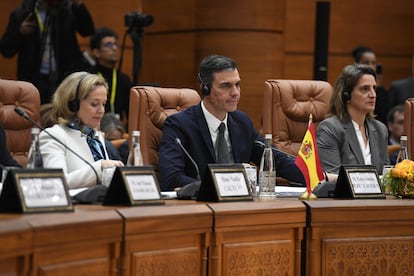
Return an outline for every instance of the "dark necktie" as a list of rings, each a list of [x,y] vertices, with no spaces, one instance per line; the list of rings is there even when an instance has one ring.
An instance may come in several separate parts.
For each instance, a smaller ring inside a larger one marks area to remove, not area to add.
[[[232,163],[230,158],[229,151],[224,135],[226,127],[227,126],[223,123],[221,123],[219,127],[219,131],[218,136],[216,142],[217,158],[217,162],[220,163]]]

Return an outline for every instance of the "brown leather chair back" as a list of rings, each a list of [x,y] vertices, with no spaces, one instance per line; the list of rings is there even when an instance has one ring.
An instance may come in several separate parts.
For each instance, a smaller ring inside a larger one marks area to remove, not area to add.
[[[34,126],[28,121],[20,116],[14,111],[15,107],[18,107],[25,111],[34,121],[39,121],[40,113],[40,96],[37,88],[28,82],[11,80],[0,79],[0,123],[5,130],[7,141],[7,147],[12,156],[20,165],[25,166],[27,162],[27,155],[31,141],[31,128]]]
[[[315,128],[317,128],[319,122],[324,119],[328,111],[330,101],[332,94],[332,88],[330,84],[324,81],[304,80],[267,80],[265,83],[263,105],[263,133],[271,133],[273,136],[273,143],[279,149],[296,156],[308,127],[309,115],[312,112]]]
[[[198,92],[192,89],[182,88],[166,88],[142,86],[131,87],[128,125],[129,137],[132,137],[131,132],[134,130],[139,130],[141,134],[140,142],[144,165],[153,165],[158,178],[158,166],[159,160],[158,155],[163,123],[167,117],[199,103],[200,99]]]
[[[407,135],[408,152],[409,156],[410,159],[413,160],[414,154],[414,98],[409,98],[405,101],[404,106],[404,134]]]

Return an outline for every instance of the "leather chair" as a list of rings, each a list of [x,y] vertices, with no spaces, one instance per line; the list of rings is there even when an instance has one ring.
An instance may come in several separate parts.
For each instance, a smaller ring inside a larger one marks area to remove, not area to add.
[[[319,122],[323,120],[328,112],[330,100],[332,95],[332,87],[328,82],[311,80],[279,80],[278,79],[265,81],[263,104],[263,133],[271,133],[273,136],[273,143],[276,148],[296,156],[308,127],[309,115],[312,112],[315,128],[317,128]]]
[[[145,86],[138,86],[131,88],[128,124],[129,138],[133,130],[140,130],[140,142],[144,165],[152,165],[158,178],[158,167],[159,159],[158,155],[159,149],[159,145],[162,134],[162,127],[164,122],[167,117],[199,103],[201,99],[197,91],[192,89],[184,88],[165,88]]]
[[[29,82],[10,80],[0,79],[0,123],[5,130],[7,141],[7,147],[12,156],[18,163],[24,167],[27,162],[27,155],[31,142],[31,128],[34,126],[28,121],[20,116],[14,111],[15,107],[18,107],[25,111],[34,121],[39,121],[40,117],[40,96],[36,87]]]
[[[410,159],[413,159],[414,155],[414,103],[414,98],[409,98],[405,101],[404,106],[404,134],[407,135],[408,153]]]

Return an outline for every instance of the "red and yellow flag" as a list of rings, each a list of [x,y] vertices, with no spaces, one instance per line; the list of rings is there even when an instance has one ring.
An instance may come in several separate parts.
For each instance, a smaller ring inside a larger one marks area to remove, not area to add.
[[[312,121],[312,113],[309,117],[309,122],[308,129],[305,135],[295,161],[296,164],[301,171],[303,175],[306,182],[307,189],[309,194],[312,193],[313,189],[318,185],[318,183],[324,179],[324,175],[320,161],[317,149],[316,138],[315,132],[314,125]]]

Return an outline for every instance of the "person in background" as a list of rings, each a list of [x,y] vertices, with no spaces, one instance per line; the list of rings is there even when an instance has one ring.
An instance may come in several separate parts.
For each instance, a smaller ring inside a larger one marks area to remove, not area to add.
[[[21,167],[17,162],[10,154],[6,144],[6,135],[3,126],[0,125],[0,165],[5,166],[12,166]],[[0,167],[0,171],[1,173],[1,168]]]
[[[164,122],[159,151],[159,161],[160,183],[161,189],[165,191],[175,189],[196,181],[199,176],[195,167],[175,140],[180,139],[183,146],[197,164],[201,180],[206,176],[208,163],[220,163],[216,143],[220,124],[225,124],[224,135],[228,149],[228,162],[243,163],[253,163],[259,166],[264,147],[264,140],[257,132],[248,116],[236,108],[240,98],[240,78],[236,62],[227,57],[219,55],[211,55],[204,58],[201,62],[198,76],[201,84],[202,98],[201,103],[176,114],[169,116]],[[277,174],[291,181],[300,183],[304,186],[305,182],[301,172],[296,165],[294,159],[278,151],[274,151]]]
[[[42,104],[50,102],[53,94],[57,86],[67,74],[78,70],[82,59],[82,54],[79,47],[77,39],[77,33],[85,37],[93,34],[94,30],[94,26],[92,18],[82,0],[55,1],[39,0],[24,0],[21,6],[16,9],[11,13],[6,30],[0,41],[0,51],[7,58],[11,58],[18,54],[17,67],[17,79],[30,82],[36,86],[40,92]]]
[[[116,69],[115,66],[118,60],[118,43],[117,41],[118,37],[115,32],[108,28],[104,27],[96,30],[90,41],[90,47],[97,63],[94,67],[89,68],[87,71],[100,75],[107,81],[109,87],[108,90],[108,101],[105,107],[106,112],[111,112],[119,115],[125,129],[127,124],[127,117],[129,109],[129,98],[130,88],[133,86],[129,76]]]
[[[408,78],[397,80],[392,82],[390,86],[389,101],[390,108],[396,105],[403,104],[405,103],[406,99],[414,97],[414,56],[413,54],[412,61],[412,76]]]
[[[376,91],[376,103],[374,113],[377,117],[376,118],[385,124],[387,123],[387,115],[389,108],[388,100],[389,96],[388,95],[388,91],[383,87],[382,82],[383,77],[382,74],[382,68],[381,64],[378,64],[375,53],[372,49],[364,46],[360,46],[355,48],[352,53],[355,63],[360,64],[364,64],[370,66],[376,73],[376,84],[377,82]]]
[[[101,130],[105,135],[106,141],[111,141],[111,144],[117,152],[120,160],[125,164],[126,164],[128,157],[129,151],[129,147],[128,140],[124,138],[125,131],[119,118],[118,114],[115,114],[110,112],[105,114],[101,122]],[[112,144],[116,140],[121,141],[121,144],[118,143],[118,147],[116,147]],[[121,139],[125,139],[124,143]]]
[[[389,132],[389,139],[388,144],[391,145],[399,145],[400,143],[400,138],[402,134],[403,136],[404,130],[404,105],[402,104],[400,105],[394,106],[389,112],[387,116],[387,120],[388,122],[387,124]],[[398,154],[398,151],[393,151],[395,152],[390,153],[390,164],[395,166],[397,158]]]
[[[339,170],[342,165],[375,165],[378,174],[382,174],[383,166],[390,163],[387,149],[388,141],[388,131],[385,125],[381,122],[374,119],[374,114],[376,95],[376,75],[374,70],[369,66],[358,64],[346,66],[337,80],[334,87],[334,92],[331,99],[329,110],[326,118],[318,126],[316,139],[320,158],[324,170],[330,173],[338,174]]]
[[[124,138],[125,131],[123,127],[119,117],[118,114],[107,112],[102,119],[101,124],[101,130],[105,135],[105,139],[109,140],[113,140],[120,139]]]
[[[104,79],[97,75],[84,72],[76,72],[67,76],[58,87],[54,95],[52,103],[52,107],[49,113],[50,119],[54,124],[52,127],[47,128],[48,133],[41,131],[39,139],[41,152],[45,168],[62,168],[66,177],[67,182],[70,189],[83,187],[94,186],[97,182],[95,171],[101,179],[103,169],[110,167],[123,166],[122,161],[109,159],[103,137],[98,131],[100,123],[105,111],[105,106],[107,99],[107,85]],[[48,132],[85,159],[91,166],[87,164],[57,141],[51,137]]]

